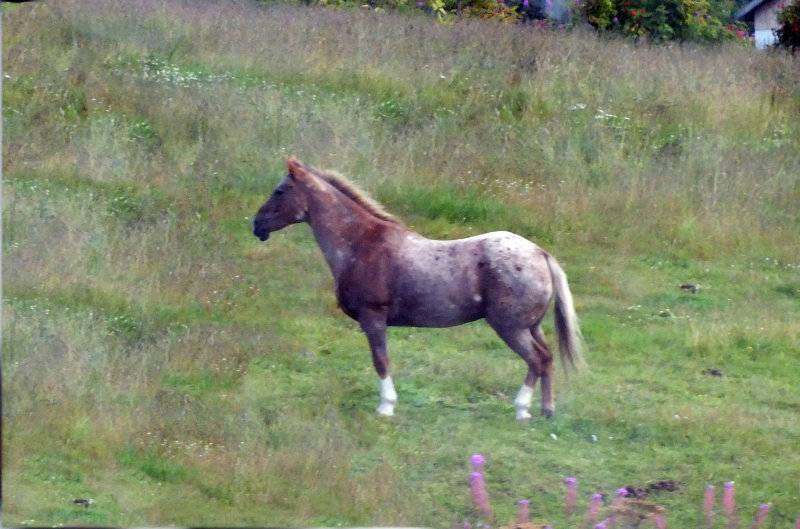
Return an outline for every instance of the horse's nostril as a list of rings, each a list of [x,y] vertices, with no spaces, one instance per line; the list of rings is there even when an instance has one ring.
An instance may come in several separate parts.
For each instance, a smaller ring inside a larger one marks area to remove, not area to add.
[[[254,223],[253,228],[253,234],[257,237],[262,241],[266,241],[269,237],[270,231],[262,226],[260,226]]]

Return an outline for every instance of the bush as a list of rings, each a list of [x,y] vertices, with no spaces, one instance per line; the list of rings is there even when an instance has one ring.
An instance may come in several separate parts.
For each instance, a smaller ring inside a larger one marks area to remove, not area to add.
[[[743,28],[729,24],[725,24],[711,12],[709,4],[706,0],[588,0],[581,4],[583,16],[588,23],[597,29],[617,32],[630,37],[647,39],[654,42],[664,42],[669,40],[716,42],[743,36]]]
[[[781,11],[778,15],[778,20],[779,26],[775,30],[778,46],[788,49],[794,54],[800,49],[800,1],[796,1],[787,5],[781,5]]]

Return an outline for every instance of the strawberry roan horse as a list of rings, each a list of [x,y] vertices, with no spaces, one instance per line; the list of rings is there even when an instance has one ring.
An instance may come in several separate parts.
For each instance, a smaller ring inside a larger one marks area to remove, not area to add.
[[[271,233],[294,223],[307,222],[334,276],[338,303],[341,309],[360,324],[369,342],[375,369],[380,379],[380,404],[376,411],[383,415],[393,415],[397,396],[389,371],[386,332],[387,326],[450,327],[484,318],[511,349],[524,359],[528,367],[527,376],[514,401],[517,420],[529,420],[534,385],[541,378],[541,413],[549,418],[554,409],[551,387],[553,356],[545,342],[540,325],[551,299],[555,297],[555,320],[562,359],[574,367],[582,362],[580,333],[566,276],[554,258],[530,241],[509,232],[493,232],[464,239],[444,241],[427,239],[397,221],[378,204],[339,174],[315,170],[290,157],[287,161],[288,173],[256,215],[253,224],[254,235],[265,242]]]

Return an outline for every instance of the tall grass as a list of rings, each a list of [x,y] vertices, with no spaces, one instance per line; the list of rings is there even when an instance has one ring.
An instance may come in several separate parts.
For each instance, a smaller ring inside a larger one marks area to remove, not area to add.
[[[772,502],[769,523],[789,527],[797,508],[798,368],[800,148],[800,63],[788,56],[762,53],[737,45],[655,47],[571,32],[463,21],[444,27],[422,16],[235,2],[45,2],[3,7],[3,514],[8,525],[321,525],[400,524],[448,527],[471,516],[464,454],[482,452],[492,464],[485,474],[497,520],[513,520],[518,497],[530,497],[531,520],[559,520],[564,475],[579,476],[585,487],[610,494],[619,486],[672,478],[686,485],[656,498],[677,527],[703,524],[696,500],[708,484],[735,479],[740,506]],[[390,346],[400,405],[391,422],[375,416],[378,389],[363,336],[336,308],[330,275],[306,227],[293,227],[260,245],[248,231],[252,215],[285,170],[284,157],[293,154],[313,165],[338,169],[368,189],[416,230],[433,237],[454,237],[505,228],[533,238],[559,257],[567,269],[588,344],[591,371],[578,380],[556,380],[557,416],[521,427],[513,423],[512,396],[524,376],[523,364],[481,323],[452,330],[391,329]],[[72,503],[76,497],[96,500],[88,509]],[[679,289],[686,283],[700,285],[695,294]]]

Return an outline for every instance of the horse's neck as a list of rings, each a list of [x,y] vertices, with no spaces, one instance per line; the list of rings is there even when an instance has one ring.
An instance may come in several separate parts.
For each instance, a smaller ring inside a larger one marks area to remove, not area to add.
[[[365,211],[359,206],[337,191],[328,189],[313,193],[309,210],[309,221],[315,238],[336,279],[348,263],[363,234],[372,224],[379,221]]]

